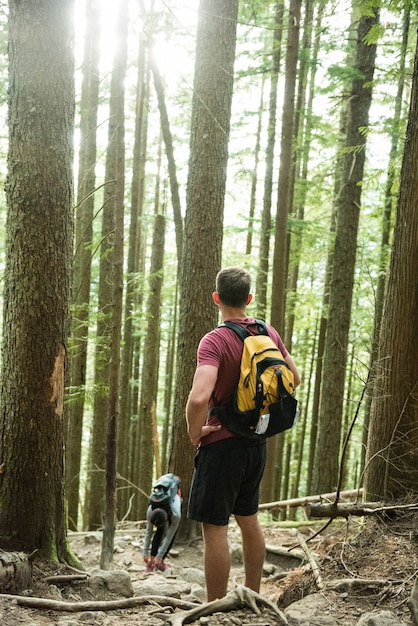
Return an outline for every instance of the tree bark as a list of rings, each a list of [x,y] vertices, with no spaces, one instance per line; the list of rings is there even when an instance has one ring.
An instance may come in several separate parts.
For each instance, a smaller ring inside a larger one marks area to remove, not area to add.
[[[273,184],[274,154],[276,134],[277,102],[277,94],[278,80],[281,62],[284,5],[283,0],[277,0],[275,11],[272,47],[272,65],[270,75],[269,111],[267,133],[267,142],[265,154],[265,167],[263,205],[259,249],[259,267],[256,278],[257,310],[257,316],[265,320],[267,308],[267,281],[269,265],[271,214]]]
[[[12,536],[30,551],[37,549],[43,557],[57,560],[74,561],[67,544],[64,490],[64,377],[67,350],[73,230],[73,183],[74,63],[72,53],[72,3],[66,0],[36,0],[29,2],[9,1],[9,141],[7,199],[8,207],[6,261],[4,293],[3,348],[0,419],[0,461],[2,469],[0,480],[0,536]]]
[[[139,417],[141,425],[141,436],[139,450],[139,469],[140,485],[143,492],[147,493],[151,491],[153,476],[154,449],[152,444],[153,440],[153,415],[155,411],[157,396],[159,361],[161,298],[163,279],[164,245],[165,237],[165,219],[163,215],[155,215],[154,232],[149,280],[149,293],[146,312],[148,323],[144,344],[143,367],[140,396]],[[145,519],[148,502],[143,496],[139,501],[138,510],[140,519]]]
[[[102,525],[104,510],[105,475],[108,426],[113,427],[112,423],[104,425],[104,416],[109,416],[109,402],[115,402],[110,396],[110,383],[113,387],[113,377],[115,370],[111,370],[112,344],[116,340],[114,315],[118,315],[118,303],[114,300],[118,291],[118,299],[123,296],[118,282],[122,262],[116,257],[119,253],[119,243],[118,238],[119,226],[117,222],[123,209],[124,179],[124,84],[126,69],[126,58],[127,34],[125,2],[117,4],[117,15],[124,15],[118,18],[115,34],[118,43],[113,61],[109,110],[108,143],[107,150],[102,222],[102,237],[100,249],[100,265],[98,314],[95,359],[95,389],[90,461],[86,502],[88,526],[92,530]]]
[[[226,178],[235,53],[238,0],[201,0],[199,10],[191,127],[191,138],[187,189],[184,243],[180,282],[180,304],[177,355],[175,402],[173,421],[173,444],[169,467],[171,471],[181,477],[183,497],[187,503],[193,466],[194,449],[187,436],[185,417],[185,408],[193,377],[196,361],[196,348],[201,337],[217,324],[217,309],[211,306],[211,297],[217,272],[221,266],[224,202]],[[183,523],[180,527],[180,534],[187,537],[193,527],[190,523]]]
[[[144,41],[140,41],[137,62],[136,105],[131,188],[131,203],[126,274],[125,313],[123,324],[123,341],[121,363],[120,405],[117,442],[118,472],[123,478],[132,480],[131,436],[133,428],[132,418],[137,412],[137,402],[134,403],[136,383],[132,384],[134,368],[135,348],[135,335],[136,323],[134,313],[140,301],[139,297],[138,264],[141,256],[142,238],[141,218],[143,214],[143,207],[144,177],[143,168],[145,160],[143,150],[145,140],[147,112],[145,106],[146,58]],[[125,488],[118,493],[118,505],[121,512],[126,512],[131,492]]]
[[[80,104],[80,148],[78,170],[78,183],[76,213],[75,244],[75,251],[73,269],[73,280],[70,373],[71,402],[69,406],[66,440],[66,488],[68,504],[68,517],[69,529],[77,530],[78,520],[81,456],[86,377],[89,318],[90,311],[91,267],[92,256],[91,247],[93,236],[93,220],[95,196],[96,133],[99,90],[99,48],[100,24],[98,2],[88,2],[86,6],[86,30],[82,88]]]
[[[405,68],[410,30],[410,19],[411,7],[407,4],[404,9],[403,29],[398,71],[399,75],[393,115],[390,121],[390,137],[391,143],[388,168],[385,189],[380,248],[379,267],[376,289],[373,337],[370,358],[370,384],[365,401],[363,435],[361,462],[361,471],[364,471],[369,427],[370,412],[373,394],[372,389],[375,377],[375,365],[378,357],[380,329],[383,310],[385,289],[390,257],[390,249],[394,211],[396,203],[396,199],[393,190],[399,176],[398,163],[401,151],[400,146],[401,123],[403,117],[404,91],[406,76]]]
[[[418,220],[416,208],[418,203],[418,51],[417,46],[412,80],[410,106],[401,173],[399,193],[390,264],[381,328],[378,363],[379,377],[374,385],[366,465],[365,489],[369,498],[388,500],[397,499],[417,493],[418,467],[418,338],[417,328],[418,318]]]
[[[124,274],[124,193],[125,171],[125,80],[127,60],[128,10],[128,0],[119,0],[118,7],[116,33],[118,44],[115,48],[115,54],[113,62],[111,84],[111,104],[110,109],[113,123],[109,125],[109,137],[107,159],[107,172],[109,184],[113,173],[113,180],[110,186],[112,193],[109,203],[113,214],[114,230],[112,234],[111,277],[112,298],[111,303],[112,314],[111,321],[109,377],[108,383],[109,393],[106,426],[106,471],[104,524],[100,564],[103,569],[108,568],[113,560],[114,546],[114,537],[117,515],[116,477],[117,453],[117,425],[119,413],[120,373],[120,358],[122,323],[123,284]]]
[[[328,318],[324,355],[315,468],[313,487],[316,492],[327,491],[334,488],[338,479],[338,474],[347,351],[357,246],[357,235],[361,202],[361,183],[364,171],[366,136],[360,130],[368,127],[368,118],[372,95],[371,86],[374,72],[376,49],[376,44],[367,44],[366,37],[372,27],[378,24],[377,8],[375,14],[360,17],[358,30],[355,67],[358,76],[353,79],[349,104],[350,108],[342,182],[343,187],[337,201],[337,221],[333,260]]]

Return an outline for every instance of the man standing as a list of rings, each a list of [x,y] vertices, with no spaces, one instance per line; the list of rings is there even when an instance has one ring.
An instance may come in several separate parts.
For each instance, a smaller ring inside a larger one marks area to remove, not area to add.
[[[203,337],[198,347],[197,366],[186,409],[186,417],[189,437],[194,446],[198,448],[189,500],[188,517],[203,524],[204,562],[208,602],[226,595],[230,568],[230,558],[227,532],[230,514],[233,514],[241,531],[245,573],[245,586],[259,593],[265,553],[264,537],[258,518],[259,487],[266,461],[266,438],[248,439],[237,436],[219,422],[216,416],[209,414],[215,399],[218,406],[228,405],[238,383],[242,348],[242,340],[227,327],[221,326],[211,331]],[[236,266],[224,268],[216,276],[216,290],[212,296],[221,313],[222,321],[230,320],[241,325],[252,334],[257,334],[256,319],[247,316],[246,307],[252,300],[250,275],[245,269]],[[276,330],[268,324],[268,333],[281,351],[294,376],[295,387],[299,384],[300,378],[297,368]]]

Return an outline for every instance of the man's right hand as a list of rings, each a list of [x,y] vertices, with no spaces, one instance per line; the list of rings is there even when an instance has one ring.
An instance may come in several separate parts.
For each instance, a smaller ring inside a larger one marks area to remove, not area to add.
[[[202,438],[203,438],[213,432],[218,431],[223,427],[219,424],[220,425],[211,425],[213,426],[206,425],[202,427],[201,427],[199,435],[195,436],[190,432],[189,433],[189,437],[193,445],[197,448],[200,443]]]

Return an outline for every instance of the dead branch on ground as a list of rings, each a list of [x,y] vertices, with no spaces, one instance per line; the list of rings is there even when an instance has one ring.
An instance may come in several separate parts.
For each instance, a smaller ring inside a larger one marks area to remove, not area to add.
[[[260,504],[259,506],[259,510],[271,510],[291,507],[304,507],[313,502],[320,502],[334,500],[337,495],[337,492],[328,493],[297,498]],[[340,499],[350,499],[354,498],[361,499],[363,492],[363,488],[358,489],[342,491],[338,494]]]
[[[313,575],[318,589],[321,591],[324,587],[320,573],[319,568],[314,557],[312,553],[309,549],[301,533],[297,532],[297,538],[305,554],[310,566]]]
[[[395,512],[414,511],[418,510],[418,503],[402,505],[384,505],[380,502],[363,502],[361,503],[312,503],[307,506],[307,513],[309,517],[318,518],[329,518],[333,519],[340,517],[347,518],[351,516],[362,516],[375,515],[380,513]]]
[[[49,599],[6,594],[0,594],[0,599],[13,600],[19,605],[24,607],[69,612],[98,611],[102,611],[132,608],[146,604],[157,604],[163,607],[168,606],[181,609],[190,610],[201,605],[175,598],[162,596],[135,596],[130,598],[126,598],[107,601],[92,601],[74,602],[60,601]]]

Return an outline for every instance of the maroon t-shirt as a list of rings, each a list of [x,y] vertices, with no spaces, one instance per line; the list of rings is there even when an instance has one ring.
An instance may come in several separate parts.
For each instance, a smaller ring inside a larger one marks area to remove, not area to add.
[[[214,397],[216,400],[216,404],[220,406],[226,405],[232,397],[238,383],[241,357],[243,346],[242,340],[238,337],[234,331],[224,326],[220,326],[206,334],[199,343],[197,355],[197,367],[204,365],[212,365],[218,368],[218,374],[212,398],[209,404],[209,410],[214,404]],[[206,445],[235,435],[227,427],[223,427],[218,431],[211,433],[202,439],[201,445]],[[288,352],[278,332],[272,326],[267,325],[268,331],[271,338],[278,347],[282,353],[283,357],[287,356]],[[230,320],[246,328],[251,334],[257,334],[257,329],[255,319],[248,316],[245,320],[234,319]],[[210,414],[206,424],[215,425],[220,423],[216,416]]]

